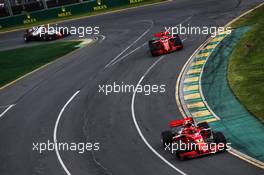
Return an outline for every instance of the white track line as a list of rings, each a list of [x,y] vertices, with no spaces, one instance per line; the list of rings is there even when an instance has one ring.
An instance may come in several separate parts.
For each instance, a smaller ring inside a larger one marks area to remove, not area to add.
[[[6,113],[14,106],[16,105],[14,104],[11,105],[0,114],[0,118],[2,118],[5,114]]]
[[[141,138],[149,149],[164,162],[172,168],[182,175],[187,175],[187,174],[176,167],[168,161],[153,148],[146,139],[143,134],[140,128],[136,119],[135,112],[135,106],[134,108],[135,102],[135,98],[137,91],[138,88],[145,77],[157,63],[161,61],[164,57],[165,56],[161,56],[159,59],[152,64],[140,79],[138,83],[137,84],[136,89],[133,93],[132,99],[131,102],[131,109],[133,121],[136,128]]]
[[[142,45],[133,50],[127,54],[123,56],[119,59],[118,58],[126,51],[131,47],[139,40],[150,31],[151,28],[153,27],[154,23],[153,21],[146,20],[147,22],[151,22],[151,26],[138,38],[124,50],[118,55],[107,64],[104,68],[105,69],[111,66],[112,66],[118,62],[122,60],[126,57],[133,53],[137,50],[146,45],[148,43],[145,43]],[[190,20],[193,16],[193,12],[192,11],[192,15],[182,21],[178,24],[175,26],[179,26],[179,25],[184,23]],[[182,40],[183,41],[186,39]]]
[[[114,65],[115,64],[119,62],[125,58],[133,53],[146,45],[148,43],[145,43],[140,46],[136,48],[130,52],[126,54],[119,59],[110,64],[109,67]]]
[[[103,38],[102,39],[102,40],[99,41],[99,43],[102,43],[106,38],[106,36],[102,35],[97,35]]]
[[[57,131],[60,119],[63,113],[70,102],[77,96],[80,91],[79,89],[78,91],[73,94],[72,96],[63,107],[60,112],[58,116],[55,124],[53,137],[55,146],[55,151],[58,159],[62,167],[63,168],[67,175],[71,175],[71,174],[65,165],[61,157],[58,149],[57,140]]]
[[[148,21],[146,22],[151,22],[151,26],[143,33],[133,42],[125,49],[114,58],[104,67],[107,68],[109,66],[115,61],[126,51],[130,48],[138,41],[145,35],[150,31],[153,26],[154,22],[152,21]]]

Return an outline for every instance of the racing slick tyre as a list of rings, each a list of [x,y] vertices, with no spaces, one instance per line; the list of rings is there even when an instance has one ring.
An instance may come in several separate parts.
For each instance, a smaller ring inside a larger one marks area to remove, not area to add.
[[[156,44],[152,43],[156,40],[150,40],[149,43],[149,47],[151,54],[153,57],[157,56],[155,53],[155,46],[154,45]]]
[[[218,132],[214,133],[214,139],[216,144],[224,144],[224,150],[223,151],[227,150],[226,149],[226,144],[227,142],[225,137],[223,133],[221,132]]]
[[[26,42],[30,41],[30,39],[25,33],[24,38],[25,43]]]
[[[178,50],[182,49],[183,47],[182,41],[181,40],[179,36],[180,35],[175,34],[177,35],[173,35],[174,39],[173,37],[174,41],[174,44],[175,46],[179,46]]]
[[[174,136],[172,132],[170,131],[165,131],[161,133],[161,141],[164,148],[167,147],[167,146],[172,144],[173,140],[173,136]]]
[[[153,43],[156,41],[154,40],[150,40],[149,43],[149,48],[152,56],[154,57],[160,55],[154,52],[156,52],[156,51],[164,49],[161,47],[163,47],[162,44],[158,43]]]
[[[150,40],[148,44],[150,49],[151,48],[153,48],[151,47],[155,44],[153,42],[156,40]]]
[[[42,39],[45,41],[49,41],[50,39],[49,35],[47,34],[45,34]]]
[[[66,28],[65,30],[64,28],[60,30],[60,33],[64,36],[69,36],[70,34],[70,33]]]
[[[202,128],[205,129],[209,129],[210,128],[207,122],[200,122],[202,123],[198,123],[197,126]]]
[[[43,36],[43,40],[46,41],[51,41],[57,38],[56,37],[55,35],[51,35],[47,33]]]

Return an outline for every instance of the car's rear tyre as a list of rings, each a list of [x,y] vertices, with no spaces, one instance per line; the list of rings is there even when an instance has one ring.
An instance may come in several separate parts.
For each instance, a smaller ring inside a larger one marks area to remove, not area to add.
[[[173,141],[173,136],[174,136],[172,132],[170,131],[165,131],[161,133],[161,142],[164,148],[170,145],[170,147]]]
[[[175,46],[178,46],[178,50],[179,50],[183,49],[183,45],[181,41],[182,40],[179,40],[175,41]]]
[[[156,40],[150,40],[148,43],[151,55],[154,57],[156,56],[156,55],[154,51],[155,51],[153,42]]]
[[[209,129],[210,127],[208,123],[206,122],[200,122],[202,123],[198,123],[197,126],[202,128],[205,129]]]
[[[53,35],[49,35],[47,32],[43,37],[44,42],[45,41],[49,41],[54,40],[54,36]]]
[[[71,33],[66,29],[61,29],[60,32],[63,36],[69,36]]]
[[[227,142],[225,137],[223,133],[221,132],[217,132],[215,133],[214,134],[214,140],[216,144],[224,144],[224,150],[221,151],[224,151],[226,150],[226,144]]]
[[[49,39],[49,38],[48,34],[44,34],[43,39],[44,41],[48,41]]]
[[[156,52],[159,51],[163,49],[163,48],[162,44],[158,42],[154,43],[156,41],[154,40],[150,40],[149,43],[149,48],[152,56],[154,57],[160,55],[160,54]]]
[[[24,35],[24,41],[26,42],[30,41],[30,38],[26,35]]]
[[[179,36],[180,35],[175,34],[173,35],[174,39],[173,37],[174,41],[174,46],[178,46],[178,50],[182,49],[183,47],[182,41],[181,40]]]

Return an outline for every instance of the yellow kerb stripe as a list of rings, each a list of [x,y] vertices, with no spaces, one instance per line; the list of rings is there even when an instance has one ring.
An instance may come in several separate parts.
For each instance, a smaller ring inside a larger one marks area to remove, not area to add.
[[[202,65],[207,61],[205,60],[199,60],[201,61],[196,61],[191,64],[191,66],[195,66]]]
[[[207,116],[212,114],[207,110],[203,110],[205,111],[200,111],[192,113],[192,116],[195,117],[202,117]]]
[[[215,38],[210,42],[215,42],[220,41],[225,37],[221,37],[217,38]]]
[[[198,54],[197,57],[205,57],[209,56],[209,53],[200,53],[202,54]]]
[[[193,78],[188,78],[184,80],[185,83],[194,82],[199,80],[199,77],[191,77]]]
[[[190,108],[203,107],[205,106],[203,102],[195,102],[197,103],[187,104],[188,109],[189,108],[190,110]]]
[[[229,34],[231,32],[227,30],[219,33],[218,34],[218,35],[227,34]]]
[[[191,69],[186,73],[189,74],[196,74],[201,72],[201,68],[197,69]]]
[[[197,85],[194,85],[190,86],[186,86],[184,87],[184,91],[198,90],[199,88],[199,86]]]
[[[216,47],[218,45],[216,44],[212,45],[209,45],[204,48],[206,49],[212,49]]]
[[[190,94],[184,95],[184,99],[187,100],[199,98],[201,98],[200,94],[198,93],[193,93],[195,94]]]

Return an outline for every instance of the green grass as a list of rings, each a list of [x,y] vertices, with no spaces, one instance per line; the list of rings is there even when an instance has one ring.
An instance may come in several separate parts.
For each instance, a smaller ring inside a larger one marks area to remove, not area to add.
[[[241,103],[245,105],[249,112],[250,112],[254,115],[264,123],[264,65],[264,6],[260,7],[238,21],[233,24],[232,27],[239,27],[248,25],[252,25],[254,27],[244,35],[232,53],[228,67],[228,78],[230,86],[234,93]]]
[[[76,49],[76,45],[80,44],[80,41],[67,41],[63,42],[58,42],[47,44],[40,45],[29,47],[20,48],[9,50],[4,51],[0,51],[0,87],[36,69],[41,66],[46,64],[72,51]]]
[[[49,24],[55,23],[59,23],[64,21],[65,20],[77,19],[79,18],[92,16],[105,13],[108,12],[116,11],[124,9],[127,9],[132,7],[136,7],[144,5],[156,3],[166,1],[168,0],[145,0],[145,1],[138,3],[131,4],[118,7],[105,9],[98,11],[91,12],[78,14],[70,16],[63,17],[59,18],[46,20],[40,21],[33,23],[21,25],[9,27],[0,29],[0,32],[4,32],[12,30],[24,28],[28,28],[33,26]]]

